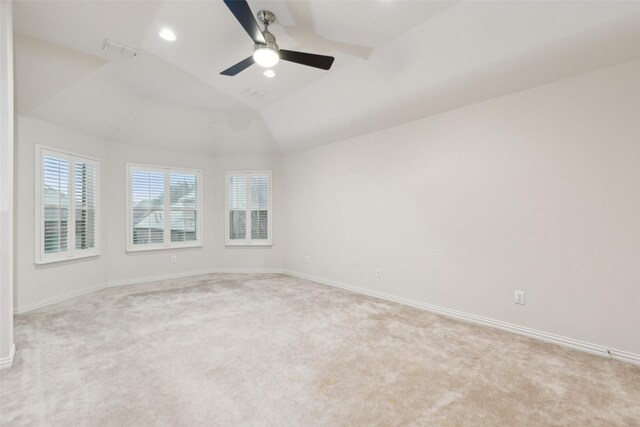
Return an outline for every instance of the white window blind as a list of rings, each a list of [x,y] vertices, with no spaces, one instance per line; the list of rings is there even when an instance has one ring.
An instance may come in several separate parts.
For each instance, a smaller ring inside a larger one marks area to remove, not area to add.
[[[36,263],[45,263],[98,255],[98,164],[97,160],[50,148],[38,146],[38,154],[37,181],[38,185],[37,198],[36,243]]]
[[[143,169],[133,169],[131,172],[132,216],[133,220],[132,222],[133,228],[132,241],[133,245],[142,245],[158,243],[162,244],[164,241],[164,193],[165,183],[164,172],[160,171],[154,171]]]
[[[75,216],[75,248],[78,250],[93,248],[97,239],[96,230],[96,213],[97,203],[96,186],[97,180],[95,163],[89,162],[79,159],[74,159],[74,182]]]
[[[195,241],[198,233],[198,223],[197,188],[198,184],[196,175],[192,174],[178,173],[170,173],[171,205],[171,242],[180,242]]]
[[[244,240],[247,238],[246,229],[246,218],[247,194],[246,187],[247,177],[243,176],[230,176],[229,179],[227,197],[228,202],[229,228],[229,240]]]
[[[271,200],[272,176],[271,171],[253,171],[251,172],[226,172],[226,227],[227,231],[226,240],[226,245],[272,245],[272,217]]]
[[[251,177],[251,240],[266,240],[269,236],[268,228],[270,185],[270,180],[269,176],[260,175]]]
[[[133,251],[195,246],[201,246],[200,225],[201,221],[200,204],[201,195],[200,182],[200,171],[130,164],[128,168],[128,229],[127,250]]]

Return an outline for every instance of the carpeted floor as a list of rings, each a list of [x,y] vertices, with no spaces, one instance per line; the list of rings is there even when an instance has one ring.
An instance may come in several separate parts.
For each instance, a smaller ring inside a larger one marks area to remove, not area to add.
[[[106,289],[16,317],[16,357],[14,367],[1,372],[1,425],[119,426],[130,425],[299,426],[382,425],[445,426],[640,425],[640,367],[445,318],[438,315],[282,275],[215,275]]]

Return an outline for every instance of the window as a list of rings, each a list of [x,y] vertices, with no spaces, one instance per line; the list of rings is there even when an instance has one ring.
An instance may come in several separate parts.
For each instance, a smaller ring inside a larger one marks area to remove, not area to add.
[[[36,263],[40,264],[99,255],[98,189],[98,160],[38,145],[37,167],[36,236]]]
[[[200,204],[201,196],[200,171],[165,167],[129,164],[128,168],[127,251],[150,250],[181,247],[201,246],[201,217]]]
[[[226,245],[272,245],[272,233],[271,182],[272,175],[271,171],[262,171],[258,172],[226,172]]]

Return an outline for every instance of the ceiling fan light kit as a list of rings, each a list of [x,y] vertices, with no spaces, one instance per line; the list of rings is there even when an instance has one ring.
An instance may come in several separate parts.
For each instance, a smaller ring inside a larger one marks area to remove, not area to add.
[[[254,49],[253,58],[256,63],[261,66],[266,68],[270,68],[278,63],[280,59],[279,55],[278,50],[267,47],[256,46]]]
[[[264,30],[261,30],[246,0],[223,0],[226,5],[254,42],[254,54],[219,74],[233,76],[255,63],[266,68],[274,67],[281,59],[287,61],[325,70],[329,70],[334,60],[331,56],[320,55],[279,49],[274,35],[268,31],[268,27],[274,22],[276,17],[272,12],[264,10],[257,13],[256,17],[264,26]]]
[[[269,68],[277,64],[280,59],[279,48],[276,42],[275,36],[268,31],[268,26],[275,21],[275,16],[272,12],[266,11],[259,11],[256,16],[258,20],[264,24],[264,30],[262,33],[267,44],[254,44],[254,49],[253,58],[256,63],[262,67]]]

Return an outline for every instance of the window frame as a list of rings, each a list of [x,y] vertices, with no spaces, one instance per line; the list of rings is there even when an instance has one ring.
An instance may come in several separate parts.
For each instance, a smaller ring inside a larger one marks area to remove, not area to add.
[[[100,229],[101,212],[100,192],[100,160],[96,158],[71,151],[48,146],[36,143],[35,194],[35,265],[42,265],[100,256]],[[43,158],[46,153],[61,159],[66,159],[69,164],[68,189],[69,207],[67,231],[67,251],[47,254],[44,250],[44,235],[46,227],[42,224],[45,217],[44,208],[44,194],[45,188],[43,181]],[[75,194],[75,169],[74,164],[77,159],[89,163],[94,163],[96,168],[95,177],[95,244],[93,248],[81,249],[76,249],[76,217]]]
[[[202,205],[202,169],[126,162],[126,249],[127,253],[133,253],[165,250],[185,248],[195,248],[203,246],[202,229],[202,218],[203,214]],[[134,169],[139,170],[145,170],[153,172],[162,172],[164,176],[165,195],[163,209],[163,221],[169,218],[169,227],[165,226],[163,242],[140,245],[133,245],[133,220],[132,191],[131,184],[132,172]],[[197,180],[197,199],[196,240],[176,242],[171,242],[171,213],[170,178],[172,173],[182,173],[195,175]]]
[[[272,246],[273,236],[273,187],[272,170],[261,170],[257,171],[225,171],[225,246],[230,247],[268,247]],[[268,226],[267,231],[268,235],[268,239],[251,239],[251,189],[250,178],[253,176],[267,176],[269,181],[268,219]],[[247,178],[246,183],[246,228],[246,237],[244,240],[236,239],[230,239],[229,197],[229,179],[234,176],[243,176]]]

